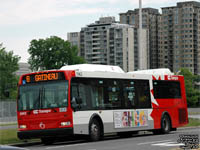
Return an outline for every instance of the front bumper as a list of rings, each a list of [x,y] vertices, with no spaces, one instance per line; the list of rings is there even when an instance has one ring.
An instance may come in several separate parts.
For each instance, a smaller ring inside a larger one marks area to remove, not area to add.
[[[54,129],[49,129],[39,130],[23,131],[18,131],[17,135],[19,139],[30,139],[35,138],[50,137],[55,137],[68,136],[73,134],[73,128],[58,128]]]

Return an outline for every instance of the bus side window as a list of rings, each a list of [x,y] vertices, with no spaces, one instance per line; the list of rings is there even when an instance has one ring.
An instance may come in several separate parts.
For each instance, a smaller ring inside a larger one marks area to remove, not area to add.
[[[136,101],[135,92],[134,81],[131,81],[130,80],[122,82],[124,83],[123,88],[123,95],[125,106],[125,108],[136,108]]]
[[[122,107],[121,104],[120,88],[120,84],[119,80],[108,80],[108,85],[107,89],[108,99],[107,103],[105,104],[107,107],[108,108],[120,108]]]
[[[90,79],[88,82],[90,86],[91,90],[90,91],[90,101],[87,103],[90,103],[91,106],[89,106],[93,109],[100,109],[104,108],[104,86],[103,88],[104,84],[104,80],[94,79]]]
[[[76,100],[79,96],[78,84],[74,83],[72,83],[71,88],[71,105],[74,105],[76,108],[78,105],[78,103],[77,105]]]
[[[149,81],[142,80],[138,80],[137,83],[136,87],[137,91],[138,104],[138,108],[151,108],[151,104],[150,93]]]
[[[92,108],[103,108],[104,106],[104,101],[103,96],[104,98],[103,93],[103,87],[100,87],[92,86],[91,95]]]
[[[166,99],[181,98],[181,92],[180,83],[176,81],[153,81],[154,95],[155,98],[160,99]]]
[[[76,84],[72,84],[71,88],[72,86],[71,91],[71,96],[73,99],[73,97],[77,98],[78,96],[78,85]]]
[[[87,102],[87,100],[91,99],[88,97],[90,96],[89,93],[90,88],[89,86],[82,83],[81,84],[81,80],[78,80],[78,83],[72,83],[71,90],[72,90],[71,93],[71,102],[76,99],[81,98],[82,102],[82,104],[81,104],[79,109],[86,109],[84,108],[88,107]]]

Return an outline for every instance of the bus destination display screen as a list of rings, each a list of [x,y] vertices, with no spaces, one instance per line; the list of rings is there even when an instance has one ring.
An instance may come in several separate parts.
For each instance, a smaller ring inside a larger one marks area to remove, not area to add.
[[[65,77],[63,72],[49,72],[47,73],[40,73],[28,75],[24,76],[22,80],[22,84],[36,83],[41,82],[50,81],[61,80],[65,80]]]

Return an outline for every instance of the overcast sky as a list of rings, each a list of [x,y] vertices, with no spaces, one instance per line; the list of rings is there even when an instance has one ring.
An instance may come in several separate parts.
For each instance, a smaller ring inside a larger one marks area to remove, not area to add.
[[[119,13],[123,13],[129,10],[133,10],[139,7],[138,0],[0,0],[0,41],[6,49],[8,51],[13,50],[15,55],[21,56],[20,62],[27,62],[29,55],[27,50],[32,39],[46,38],[55,35],[67,40],[67,32],[79,32],[81,28],[91,23],[93,23],[101,17],[110,16],[114,16],[118,22],[119,20]],[[150,7],[159,9],[162,7],[172,6],[176,6],[176,2],[177,3],[185,0],[143,0],[142,3],[143,7]]]

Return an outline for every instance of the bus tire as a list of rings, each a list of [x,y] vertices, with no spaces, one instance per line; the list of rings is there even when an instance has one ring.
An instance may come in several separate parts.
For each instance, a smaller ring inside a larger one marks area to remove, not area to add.
[[[95,119],[93,119],[90,124],[89,128],[89,132],[90,140],[92,141],[96,141],[100,140],[101,136],[101,128],[99,122]]]
[[[54,140],[56,139],[52,138],[48,137],[50,138],[41,138],[41,142],[45,145],[50,145],[54,143],[56,141]]]
[[[171,130],[171,122],[169,116],[165,114],[162,118],[161,121],[161,133],[166,134],[168,134]]]

